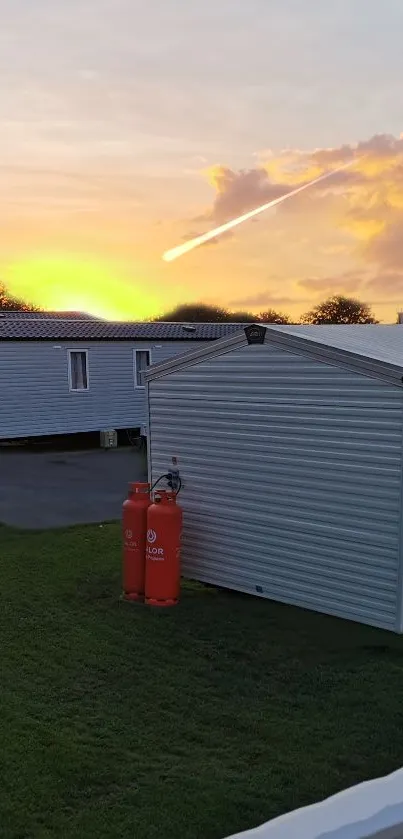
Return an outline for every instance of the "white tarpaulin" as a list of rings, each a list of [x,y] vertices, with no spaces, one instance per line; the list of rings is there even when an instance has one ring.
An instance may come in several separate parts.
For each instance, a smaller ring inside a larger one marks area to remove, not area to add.
[[[388,776],[359,784],[316,804],[290,812],[258,827],[232,836],[226,839],[403,839],[403,768]]]

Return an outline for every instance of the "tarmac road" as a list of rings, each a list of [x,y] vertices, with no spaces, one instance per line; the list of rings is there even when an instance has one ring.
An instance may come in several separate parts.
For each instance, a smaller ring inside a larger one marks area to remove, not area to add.
[[[121,506],[127,494],[127,486],[130,481],[147,480],[147,467],[145,455],[129,448],[113,450],[32,452],[17,450],[0,452],[0,523],[26,529],[42,529],[88,523],[94,523],[118,519],[121,515]]]

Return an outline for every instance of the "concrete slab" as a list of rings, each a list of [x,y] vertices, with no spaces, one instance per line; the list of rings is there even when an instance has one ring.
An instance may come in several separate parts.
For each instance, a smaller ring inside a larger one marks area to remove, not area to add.
[[[40,529],[106,521],[120,518],[122,504],[127,492],[127,486],[130,481],[147,480],[147,467],[145,454],[125,448],[116,450],[103,450],[71,452],[51,451],[43,452],[11,451],[0,452],[0,523],[27,529]]]

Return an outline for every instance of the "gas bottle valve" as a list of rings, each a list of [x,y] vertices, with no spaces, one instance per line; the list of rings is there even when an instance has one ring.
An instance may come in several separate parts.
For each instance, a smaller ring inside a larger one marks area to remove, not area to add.
[[[180,477],[178,464],[177,457],[173,456],[172,459],[172,464],[170,468],[167,473],[167,479],[168,487],[174,492],[178,492],[181,485],[181,481]]]

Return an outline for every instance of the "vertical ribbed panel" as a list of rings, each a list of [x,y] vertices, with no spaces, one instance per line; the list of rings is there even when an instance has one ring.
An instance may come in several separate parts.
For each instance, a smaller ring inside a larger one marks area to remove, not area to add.
[[[172,455],[178,456],[184,486],[180,497],[184,508],[183,564],[185,576],[390,629],[397,629],[399,544],[400,540],[403,390],[392,385],[266,345],[244,347],[149,382],[150,436],[150,467],[153,480],[165,471]]]

